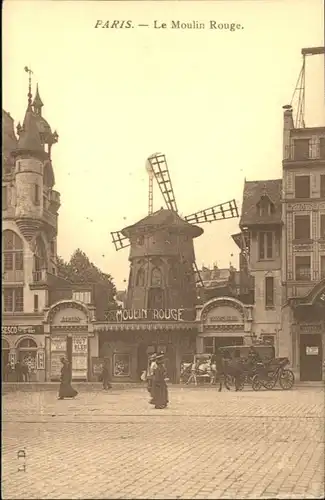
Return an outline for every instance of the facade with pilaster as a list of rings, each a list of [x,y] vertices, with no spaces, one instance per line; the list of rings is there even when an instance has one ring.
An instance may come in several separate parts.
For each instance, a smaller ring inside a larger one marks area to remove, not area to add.
[[[325,351],[325,127],[295,127],[291,106],[284,106],[283,146],[283,181],[282,206],[283,228],[282,249],[283,257],[282,274],[283,290],[282,313],[282,334],[286,341],[282,348],[282,353],[290,358],[296,375],[301,380],[321,380]]]

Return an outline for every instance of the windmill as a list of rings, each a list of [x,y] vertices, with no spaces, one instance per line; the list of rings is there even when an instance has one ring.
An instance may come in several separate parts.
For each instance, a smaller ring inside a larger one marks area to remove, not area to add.
[[[204,230],[195,224],[211,223],[215,221],[234,218],[239,216],[235,199],[213,206],[183,217],[179,215],[175,196],[165,155],[160,153],[155,153],[147,159],[146,166],[149,177],[149,196],[148,209],[149,215],[135,224],[119,231],[111,232],[113,243],[117,251],[130,246],[129,260],[131,261],[127,302],[127,308],[141,308],[145,309],[167,307],[194,307],[196,299],[196,277],[203,286],[195,260],[193,239],[201,235]],[[153,213],[153,181],[154,177],[158,185],[165,202],[166,208]]]

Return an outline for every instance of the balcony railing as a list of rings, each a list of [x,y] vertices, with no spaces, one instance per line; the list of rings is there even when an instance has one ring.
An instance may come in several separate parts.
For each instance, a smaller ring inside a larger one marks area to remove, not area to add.
[[[314,160],[325,159],[325,149],[323,145],[317,142],[310,142],[309,148],[305,150],[294,144],[293,145],[289,145],[285,147],[285,155],[284,160],[295,161],[307,161]]]
[[[45,221],[46,222],[53,227],[56,227],[57,225],[57,215],[52,213],[47,210],[44,209],[43,212],[43,218]]]
[[[44,269],[37,271],[33,271],[33,283],[46,283],[47,279],[47,274],[48,274],[46,269]]]
[[[20,283],[24,282],[24,271],[22,270],[7,270],[2,272],[2,278],[5,283]]]
[[[311,270],[305,269],[300,269],[302,270],[296,271],[296,275],[295,277],[293,272],[287,272],[287,281],[309,282],[317,282],[325,278],[325,270],[315,271],[311,272]]]
[[[49,194],[49,196],[50,202],[56,205],[60,206],[60,194],[59,192],[55,190],[51,190]]]

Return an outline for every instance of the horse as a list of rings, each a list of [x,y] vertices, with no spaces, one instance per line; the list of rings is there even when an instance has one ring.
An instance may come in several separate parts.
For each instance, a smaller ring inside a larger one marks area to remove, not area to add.
[[[219,351],[215,355],[213,361],[216,366],[216,370],[218,374],[219,378],[219,392],[222,392],[223,383],[228,391],[230,388],[228,383],[229,377],[234,378],[235,382],[235,390],[238,391],[240,386],[240,381],[242,373],[242,369],[241,365],[239,361],[232,360],[231,357],[227,357]]]
[[[189,384],[193,379],[196,386],[197,384],[197,377],[209,378],[211,384],[213,381],[213,373],[211,367],[211,361],[209,360],[205,361],[201,361],[197,359],[191,366],[191,374],[186,383],[187,384]]]

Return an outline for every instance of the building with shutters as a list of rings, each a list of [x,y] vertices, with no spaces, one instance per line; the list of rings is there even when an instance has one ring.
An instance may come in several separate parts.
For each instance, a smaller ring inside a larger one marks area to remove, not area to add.
[[[283,142],[283,193],[282,214],[283,228],[282,251],[282,280],[283,284],[282,333],[281,337],[286,341],[282,347],[282,353],[290,358],[297,378],[304,381],[323,379],[322,366],[325,354],[325,127],[297,127],[294,123],[292,106],[284,106]]]
[[[14,129],[14,121],[8,112],[2,110],[2,128],[3,138],[2,161],[2,341],[2,370],[9,363],[14,367],[17,361],[26,362],[29,367],[29,381],[58,380],[60,366],[58,356],[67,356],[71,361],[73,378],[87,381],[90,368],[90,348],[97,352],[92,331],[95,303],[99,319],[103,319],[107,306],[105,291],[95,284],[75,285],[57,276],[57,249],[58,213],[60,205],[60,193],[54,189],[55,181],[51,153],[53,145],[58,142],[58,135],[52,131],[42,112],[43,104],[38,89],[33,100],[30,81],[27,106],[22,126],[18,123],[16,136]],[[16,373],[12,373],[11,381],[16,381]]]
[[[281,329],[281,295],[282,291],[281,280],[281,268],[282,262],[281,249],[282,227],[282,206],[281,199],[282,179],[274,179],[270,180],[245,181],[244,186],[240,225],[241,233],[232,237],[241,250],[240,257],[240,276],[242,296],[253,305],[252,310],[252,330],[254,338],[264,339],[272,343],[275,347],[276,355],[280,353],[281,341],[280,337]]]

